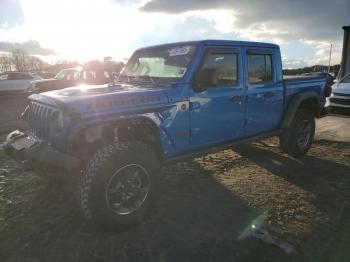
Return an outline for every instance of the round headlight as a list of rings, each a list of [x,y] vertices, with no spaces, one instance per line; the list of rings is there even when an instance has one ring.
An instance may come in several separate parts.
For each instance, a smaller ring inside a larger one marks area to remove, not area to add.
[[[64,123],[63,116],[62,112],[55,112],[52,117],[51,128],[52,126],[53,131],[57,132],[62,130],[64,126]]]

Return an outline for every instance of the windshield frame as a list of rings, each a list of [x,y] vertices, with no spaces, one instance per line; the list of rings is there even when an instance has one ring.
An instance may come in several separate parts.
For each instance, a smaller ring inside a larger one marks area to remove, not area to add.
[[[118,77],[118,81],[124,81],[120,78],[125,78],[129,83],[130,79],[135,80],[148,78],[152,82],[161,83],[165,83],[178,82],[183,81],[188,78],[188,74],[190,74],[191,68],[197,54],[200,49],[197,42],[180,42],[182,43],[167,44],[165,45],[153,46],[136,50],[132,55],[126,64],[123,70]],[[189,61],[186,67],[184,74],[180,77],[171,77],[165,76],[163,77],[144,74],[136,75],[127,75],[126,71],[137,58],[142,57],[142,53],[152,52],[154,50],[169,50],[178,49],[188,46],[192,48]]]
[[[343,77],[339,80],[340,85],[341,83],[348,84],[350,83],[350,82],[350,72],[348,73]],[[345,78],[347,81],[349,78],[349,81],[344,83]]]

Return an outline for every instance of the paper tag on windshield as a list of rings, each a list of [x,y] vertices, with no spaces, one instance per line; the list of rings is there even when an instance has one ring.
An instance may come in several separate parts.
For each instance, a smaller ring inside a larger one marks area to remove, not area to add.
[[[184,55],[188,54],[191,48],[190,46],[184,46],[186,47],[175,48],[170,50],[169,52],[169,56],[175,56]]]

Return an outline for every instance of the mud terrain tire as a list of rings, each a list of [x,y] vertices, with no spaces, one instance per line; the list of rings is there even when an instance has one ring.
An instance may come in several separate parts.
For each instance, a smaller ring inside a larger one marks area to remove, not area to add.
[[[104,227],[116,229],[122,229],[141,221],[150,210],[154,204],[158,194],[158,187],[161,170],[160,162],[151,148],[145,144],[140,142],[121,142],[106,146],[96,152],[88,163],[86,169],[82,172],[80,184],[80,204],[83,214],[89,219]]]
[[[294,157],[305,155],[308,151],[313,143],[315,131],[315,120],[313,114],[309,110],[305,109],[299,109],[296,113],[292,122],[289,128],[283,131],[283,133],[280,137],[280,146],[282,149],[282,151]]]

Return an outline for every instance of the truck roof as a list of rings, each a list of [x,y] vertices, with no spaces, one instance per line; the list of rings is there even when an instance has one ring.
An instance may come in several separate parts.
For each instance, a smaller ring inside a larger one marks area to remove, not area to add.
[[[178,45],[196,45],[200,44],[213,46],[217,45],[224,46],[242,46],[257,47],[278,48],[279,48],[279,46],[275,44],[270,43],[258,42],[246,41],[226,40],[218,40],[209,39],[205,40],[191,41],[175,42],[158,45],[144,47],[137,49],[140,50],[150,48],[164,47]]]

